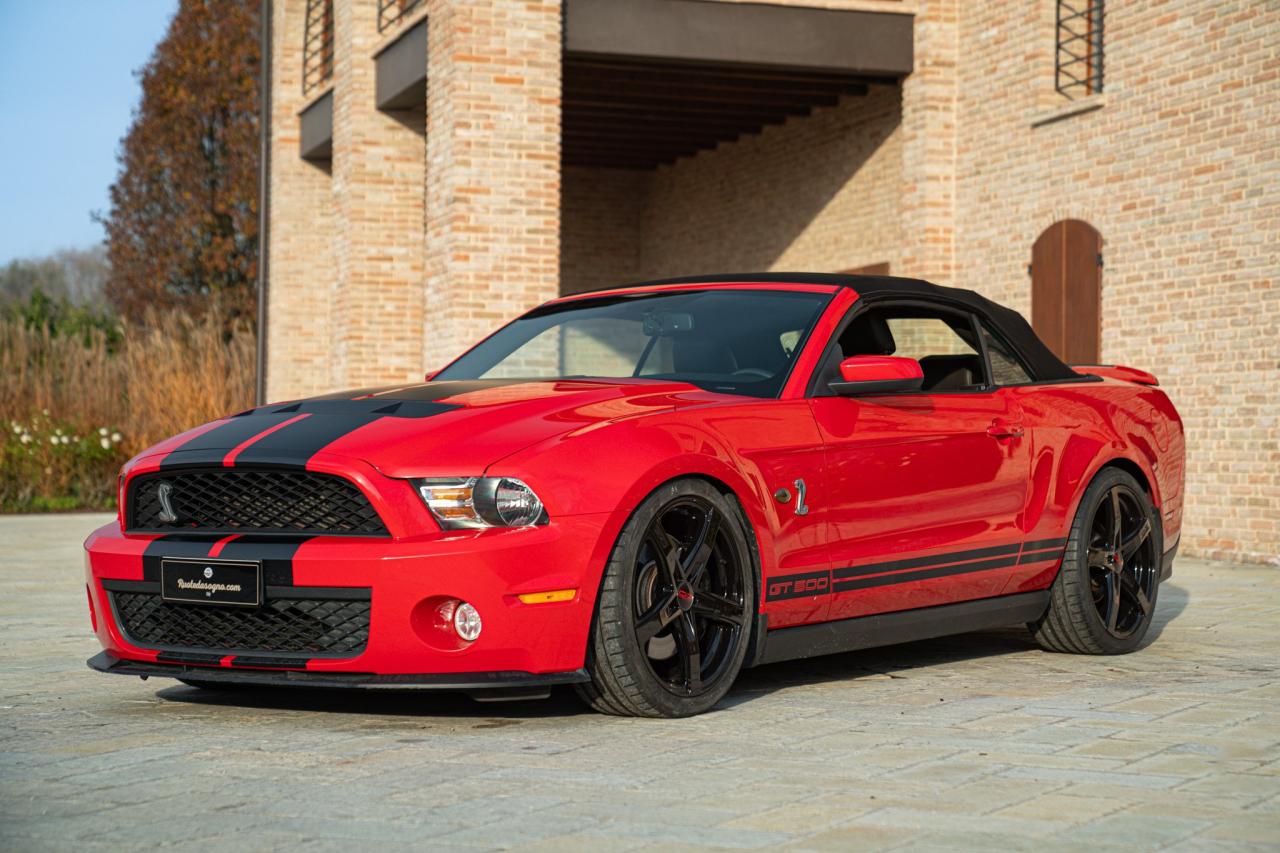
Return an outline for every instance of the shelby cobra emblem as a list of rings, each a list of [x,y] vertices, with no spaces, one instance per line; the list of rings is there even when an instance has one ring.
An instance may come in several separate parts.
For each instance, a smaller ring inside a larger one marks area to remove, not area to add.
[[[172,506],[171,495],[173,488],[172,484],[166,481],[161,481],[157,487],[157,498],[161,506],[161,510],[158,516],[159,520],[165,523],[173,523],[179,519]]]

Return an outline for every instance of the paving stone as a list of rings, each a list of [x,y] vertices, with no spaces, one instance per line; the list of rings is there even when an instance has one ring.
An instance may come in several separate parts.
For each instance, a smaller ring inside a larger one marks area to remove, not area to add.
[[[1280,846],[1280,610],[1280,572],[1273,568],[1183,560],[1158,602],[1159,637],[1132,656],[1101,659],[1043,653],[1015,628],[749,670],[714,714],[672,722],[617,719],[586,713],[567,690],[546,701],[487,707],[461,697],[384,694],[201,691],[158,679],[144,682],[92,673],[83,662],[97,650],[86,621],[79,542],[102,516],[0,517],[0,849],[326,850],[379,849],[655,850],[784,847],[799,850],[1068,850],[1075,849],[1270,850]]]

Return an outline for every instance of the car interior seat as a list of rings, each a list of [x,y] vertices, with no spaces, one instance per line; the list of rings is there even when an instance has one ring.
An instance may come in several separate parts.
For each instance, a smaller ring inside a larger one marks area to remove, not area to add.
[[[952,390],[971,387],[981,384],[983,371],[980,355],[972,354],[934,355],[922,357],[919,361],[924,378],[921,389]]]

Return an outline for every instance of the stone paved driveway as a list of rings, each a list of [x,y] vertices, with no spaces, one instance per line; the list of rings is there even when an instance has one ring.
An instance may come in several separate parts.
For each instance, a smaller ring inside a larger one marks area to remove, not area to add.
[[[1280,839],[1280,569],[1182,560],[1160,596],[1156,639],[1131,657],[1105,659],[1050,655],[1033,648],[1020,628],[750,670],[715,713],[675,722],[614,719],[583,712],[570,694],[539,703],[482,706],[451,696],[264,693],[248,697],[91,673],[82,662],[98,649],[87,628],[79,543],[102,516],[0,517],[0,849],[180,848],[470,848],[619,849],[664,846],[926,849],[1276,849]]]

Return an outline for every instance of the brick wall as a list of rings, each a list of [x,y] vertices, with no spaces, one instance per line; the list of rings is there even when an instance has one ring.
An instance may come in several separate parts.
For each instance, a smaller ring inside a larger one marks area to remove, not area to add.
[[[560,4],[485,0],[427,0],[430,30],[426,131],[372,110],[373,0],[339,1],[333,174],[297,159],[302,0],[278,0],[274,84],[269,388],[277,398],[365,380],[399,380],[440,364],[508,318],[551,296],[620,281],[669,275],[761,269],[838,270],[888,262],[893,272],[971,288],[1030,313],[1030,248],[1041,231],[1060,218],[1082,218],[1104,235],[1102,359],[1155,370],[1185,416],[1189,438],[1187,552],[1275,561],[1280,550],[1280,298],[1276,282],[1280,228],[1280,6],[1239,0],[1140,0],[1108,4],[1106,93],[1069,116],[1053,86],[1053,1],[966,4],[951,0],[816,0],[794,4],[915,13],[916,71],[904,81],[651,171],[559,168]]]
[[[566,167],[562,176],[560,256],[559,276],[561,293],[567,294],[641,279],[639,220],[650,176],[648,172],[636,170],[575,167]]]
[[[423,280],[424,272],[425,117],[422,110],[392,114],[380,111],[375,106],[376,65],[373,53],[380,40],[376,23],[377,0],[346,0],[335,5],[334,123],[331,203],[335,220],[333,247],[336,277],[332,295],[330,383],[337,388],[397,383],[422,377]]]
[[[331,291],[335,283],[332,249],[334,232],[330,175],[328,171],[299,158],[299,112],[305,103],[301,87],[302,50],[306,0],[277,0],[273,5],[273,43],[269,263],[270,283],[266,348],[268,353],[267,390],[268,399],[283,399],[321,392],[330,387],[331,345],[329,320]]]
[[[965,4],[960,24],[956,190],[956,284],[983,292],[1030,315],[1030,282],[1027,271],[1032,243],[1049,224],[1068,217],[1088,221],[1104,237],[1102,359],[1155,371],[1184,417],[1188,437],[1187,502],[1183,547],[1191,553],[1266,561],[1280,561],[1280,283],[1280,52],[1280,5],[1208,0],[1107,3],[1105,93],[1094,110],[1045,122],[1067,101],[1053,90],[1053,3]]]
[[[436,0],[429,2],[427,224],[426,318],[423,351],[426,363],[439,367],[498,325],[558,293],[559,277],[561,6],[557,1],[512,3],[505,0]]]

